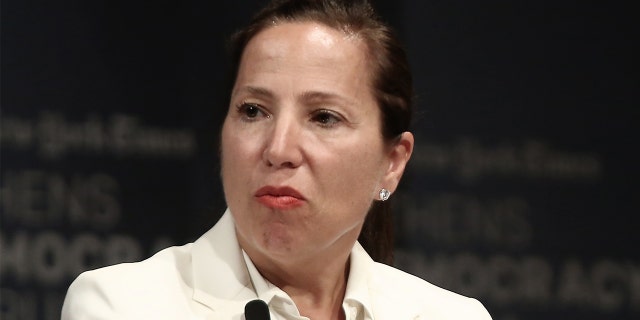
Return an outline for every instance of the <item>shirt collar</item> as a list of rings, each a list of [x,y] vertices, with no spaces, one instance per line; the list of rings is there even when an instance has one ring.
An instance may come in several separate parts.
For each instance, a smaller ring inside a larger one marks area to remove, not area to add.
[[[375,263],[361,245],[357,242],[356,242],[350,254],[350,269],[344,301],[345,303],[349,303],[361,306],[365,313],[363,319],[373,319],[372,306],[370,292],[370,282],[372,278],[371,267]]]

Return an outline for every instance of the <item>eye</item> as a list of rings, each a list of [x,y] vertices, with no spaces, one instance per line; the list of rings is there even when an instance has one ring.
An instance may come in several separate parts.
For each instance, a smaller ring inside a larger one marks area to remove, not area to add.
[[[323,109],[315,111],[311,115],[311,120],[319,124],[320,126],[329,128],[333,127],[341,122],[342,118],[336,113],[332,111]]]
[[[255,121],[262,117],[269,117],[259,104],[252,103],[242,103],[237,106],[237,112],[242,116],[243,120],[250,121]]]

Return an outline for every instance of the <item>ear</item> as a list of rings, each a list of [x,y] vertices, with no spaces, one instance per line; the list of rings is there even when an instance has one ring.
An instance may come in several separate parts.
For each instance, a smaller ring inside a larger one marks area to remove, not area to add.
[[[388,190],[392,193],[396,190],[413,150],[414,144],[414,137],[412,133],[408,132],[403,132],[397,141],[390,147],[388,155],[389,159],[389,165],[386,172],[383,177],[381,188],[384,188]]]

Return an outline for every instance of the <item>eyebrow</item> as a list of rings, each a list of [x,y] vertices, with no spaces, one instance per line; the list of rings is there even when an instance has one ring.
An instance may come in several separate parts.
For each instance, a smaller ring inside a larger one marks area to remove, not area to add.
[[[259,96],[265,98],[273,98],[274,94],[270,91],[267,89],[259,87],[247,86],[243,86],[245,87],[240,88],[233,93],[236,94],[242,92],[246,92],[252,95]]]
[[[301,100],[309,102],[320,101],[326,101],[331,100],[343,102],[349,104],[353,103],[347,98],[337,94],[329,92],[315,91],[304,91],[300,96]],[[236,93],[243,92],[243,91],[248,93],[262,98],[271,99],[275,98],[275,94],[271,91],[265,88],[260,87],[248,86],[244,86],[236,91]]]
[[[308,92],[304,92],[301,96],[302,100],[307,101],[328,101],[326,100],[332,101],[330,100],[338,101],[346,103],[350,103],[349,99],[346,98],[337,94],[325,92],[315,91],[306,91]]]

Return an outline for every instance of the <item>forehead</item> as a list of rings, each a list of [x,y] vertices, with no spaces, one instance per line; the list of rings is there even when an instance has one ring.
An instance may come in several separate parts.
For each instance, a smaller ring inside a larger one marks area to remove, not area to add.
[[[362,39],[356,35],[335,29],[316,22],[285,22],[268,27],[255,35],[248,43],[243,53],[242,63],[252,63],[246,59],[252,60],[256,58],[275,61],[282,59],[289,65],[297,63],[308,66],[330,63],[336,63],[335,67],[346,67],[364,65],[367,61],[367,47]],[[366,67],[361,70],[366,71]]]

